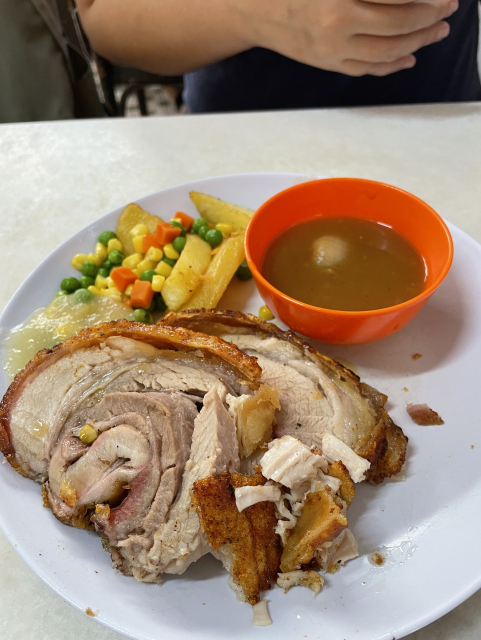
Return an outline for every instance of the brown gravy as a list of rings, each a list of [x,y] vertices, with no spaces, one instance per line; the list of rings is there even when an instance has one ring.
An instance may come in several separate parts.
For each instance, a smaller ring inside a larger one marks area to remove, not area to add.
[[[407,239],[391,228],[369,220],[347,217],[327,217],[314,218],[294,225],[277,236],[268,247],[263,260],[261,271],[266,280],[283,293],[304,303],[323,308],[350,311],[361,311],[385,308],[399,304],[420,294],[424,288],[426,273],[423,258]]]

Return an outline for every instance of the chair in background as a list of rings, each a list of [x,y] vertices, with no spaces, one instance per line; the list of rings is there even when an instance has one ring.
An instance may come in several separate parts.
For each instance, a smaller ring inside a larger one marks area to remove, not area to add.
[[[145,92],[147,86],[160,85],[167,89],[174,100],[179,110],[182,105],[182,98],[183,80],[182,76],[162,76],[148,73],[140,70],[115,65],[93,53],[93,64],[97,71],[100,87],[103,94],[104,107],[108,115],[112,117],[125,116],[127,100],[131,95],[135,95],[137,99],[141,116],[149,115]],[[123,87],[120,99],[116,95],[115,87]]]

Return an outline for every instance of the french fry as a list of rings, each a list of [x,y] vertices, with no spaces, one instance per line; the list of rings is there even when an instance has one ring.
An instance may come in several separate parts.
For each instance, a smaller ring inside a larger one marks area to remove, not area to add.
[[[198,288],[201,278],[208,268],[211,262],[211,246],[197,235],[188,234],[186,238],[186,244],[170,275],[167,279],[162,289],[162,296],[169,310],[175,311],[185,304]]]
[[[205,308],[206,309],[215,308],[239,266],[245,258],[244,245],[244,231],[234,232],[219,245],[217,252],[214,256],[197,289],[193,295],[181,309]]]
[[[209,195],[191,191],[190,197],[202,217],[210,223],[214,225],[221,223],[225,223],[230,225],[234,231],[246,228],[254,211],[224,201]]]
[[[158,224],[163,223],[162,219],[143,210],[139,205],[131,203],[125,207],[119,219],[116,231],[117,237],[122,243],[125,255],[135,254],[135,250],[130,233],[132,228],[139,224],[143,224],[147,226],[150,234],[154,234]]]

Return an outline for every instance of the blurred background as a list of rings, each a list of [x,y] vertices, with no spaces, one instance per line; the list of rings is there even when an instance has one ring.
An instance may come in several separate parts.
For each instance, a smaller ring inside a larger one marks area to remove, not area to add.
[[[158,76],[137,70],[113,65],[93,52],[81,29],[74,0],[0,0],[0,123],[97,117],[130,117],[187,113],[182,99],[183,77]],[[478,57],[481,69],[481,48]]]
[[[182,77],[164,77],[113,65],[93,53],[81,29],[74,0],[0,0],[0,123],[96,117],[167,115],[183,112],[182,89]]]

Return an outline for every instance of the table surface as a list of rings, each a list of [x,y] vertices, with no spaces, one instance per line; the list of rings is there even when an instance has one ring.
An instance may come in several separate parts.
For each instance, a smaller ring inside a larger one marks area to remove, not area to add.
[[[177,184],[209,176],[258,171],[298,172],[306,175],[351,176],[384,181],[412,192],[433,206],[440,214],[481,242],[481,104],[477,103],[259,113],[0,125],[0,274],[0,311],[30,272],[60,243],[101,215],[142,196]],[[119,640],[122,636],[103,627],[77,611],[48,589],[24,564],[0,532],[0,634],[3,640]],[[411,640],[478,640],[481,636],[481,591],[441,619],[407,637]]]

